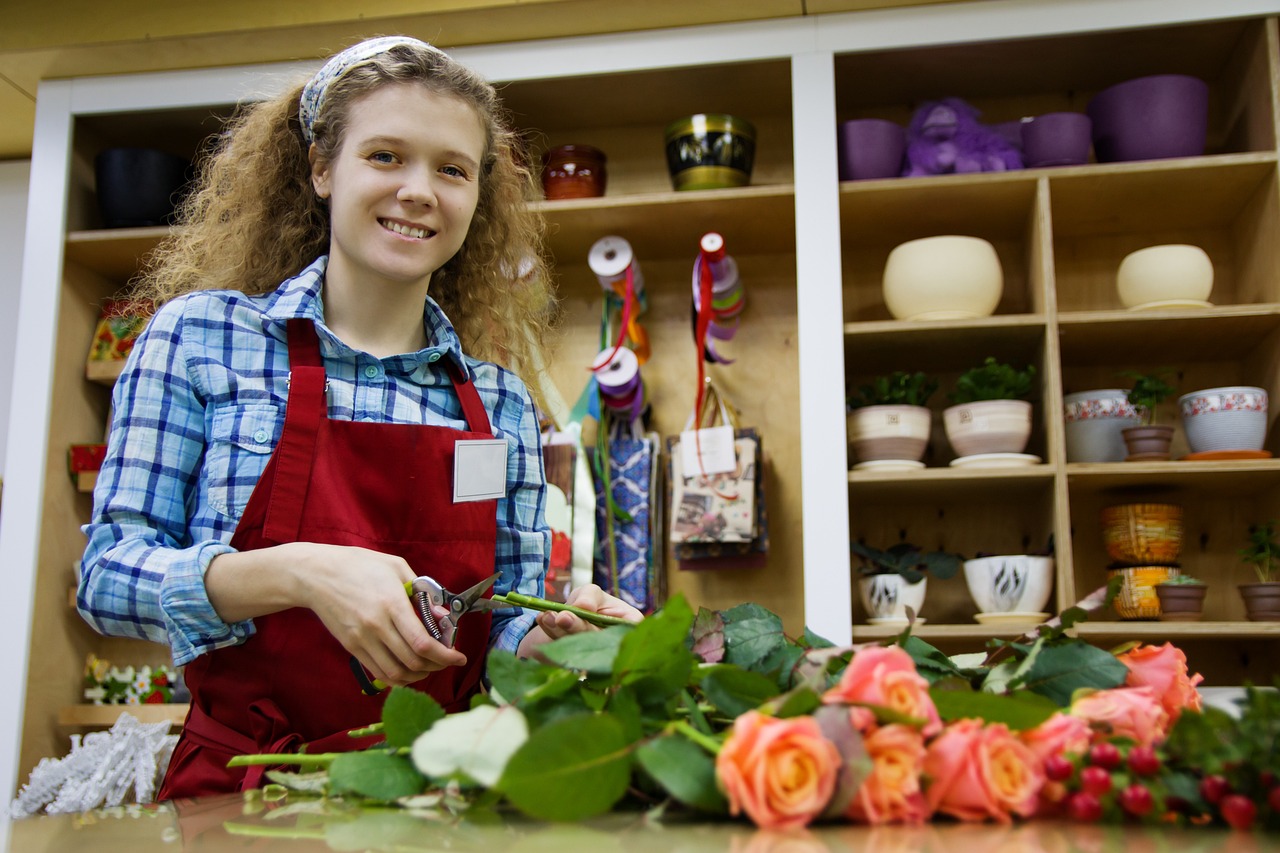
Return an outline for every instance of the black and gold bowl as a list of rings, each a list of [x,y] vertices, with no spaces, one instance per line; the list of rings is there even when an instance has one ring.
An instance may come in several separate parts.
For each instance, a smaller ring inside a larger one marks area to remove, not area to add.
[[[749,184],[755,153],[756,131],[751,122],[726,114],[696,114],[673,122],[667,126],[665,133],[667,164],[676,190],[716,189],[743,186]]]

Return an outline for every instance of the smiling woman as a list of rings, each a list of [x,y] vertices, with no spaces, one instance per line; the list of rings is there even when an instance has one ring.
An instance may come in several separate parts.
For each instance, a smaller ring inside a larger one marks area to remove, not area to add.
[[[537,413],[521,375],[536,360],[552,307],[537,222],[524,204],[534,188],[492,87],[443,53],[414,38],[388,37],[362,42],[335,56],[307,83],[244,112],[223,135],[179,217],[183,228],[156,254],[137,295],[157,307],[115,387],[108,451],[99,476],[77,602],[81,613],[99,632],[168,642],[192,692],[191,709],[159,798],[235,791],[259,785],[263,768],[227,768],[237,753],[355,749],[368,744],[346,732],[376,717],[384,699],[372,685],[411,685],[451,712],[468,707],[491,649],[527,654],[550,639],[596,628],[571,611],[527,615],[518,608],[481,608],[443,634],[429,603],[406,596],[407,583],[430,572],[437,589],[463,591],[490,580],[494,592],[541,596],[549,546]],[[582,610],[639,620],[638,611],[590,586],[570,598]]]

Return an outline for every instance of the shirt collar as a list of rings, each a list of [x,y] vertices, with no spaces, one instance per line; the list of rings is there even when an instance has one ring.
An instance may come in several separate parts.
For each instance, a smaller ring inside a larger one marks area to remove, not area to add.
[[[264,331],[283,342],[287,341],[286,328],[288,319],[307,318],[315,320],[325,356],[355,352],[334,335],[325,324],[321,293],[328,261],[328,255],[321,255],[297,275],[285,280],[268,298],[268,302],[263,312]],[[419,351],[382,359],[386,369],[393,372],[424,375],[428,365],[446,356],[467,372],[460,341],[452,324],[438,304],[429,296],[425,298],[423,322],[429,345]]]

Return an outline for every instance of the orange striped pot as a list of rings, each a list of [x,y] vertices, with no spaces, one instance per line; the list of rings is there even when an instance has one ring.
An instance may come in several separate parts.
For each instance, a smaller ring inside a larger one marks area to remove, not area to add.
[[[1120,619],[1159,619],[1161,614],[1160,602],[1155,589],[1156,585],[1181,573],[1179,568],[1168,566],[1141,566],[1109,570],[1108,577],[1122,576],[1123,582],[1120,591],[1113,602],[1113,606]]]

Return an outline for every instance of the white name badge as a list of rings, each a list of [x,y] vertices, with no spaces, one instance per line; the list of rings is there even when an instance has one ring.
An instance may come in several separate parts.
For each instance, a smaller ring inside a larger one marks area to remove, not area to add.
[[[682,469],[686,477],[701,474],[708,475],[734,471],[736,467],[734,433],[733,428],[728,425],[697,430],[688,430],[681,434]]]
[[[453,503],[498,499],[506,495],[506,480],[508,444],[503,438],[483,440],[460,440],[455,442],[455,461]]]

